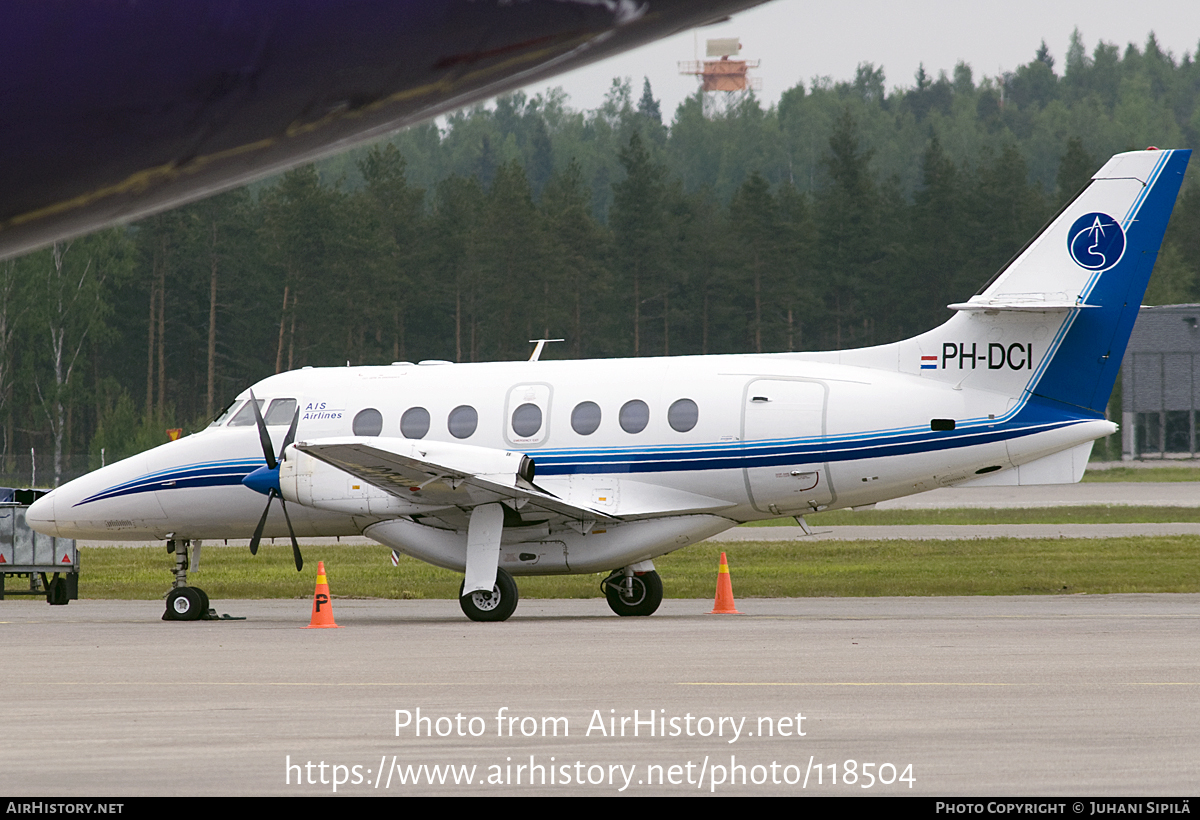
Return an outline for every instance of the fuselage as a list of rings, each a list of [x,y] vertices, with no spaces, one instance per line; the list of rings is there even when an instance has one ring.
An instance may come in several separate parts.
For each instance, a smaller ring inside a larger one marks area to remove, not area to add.
[[[801,353],[582,361],[401,364],[379,367],[307,368],[271,377],[253,386],[275,448],[280,445],[295,407],[300,408],[296,440],[310,442],[343,437],[451,442],[526,454],[535,461],[537,486],[560,497],[583,498],[617,518],[643,520],[671,516],[680,498],[709,498],[708,510],[694,509],[722,528],[744,521],[863,505],[974,479],[1089,442],[1116,427],[1098,418],[1043,418],[1001,392],[963,388],[931,374],[895,372],[808,360]],[[242,485],[242,478],[265,463],[256,428],[250,418],[249,389],[208,429],[89,474],[54,491],[29,512],[37,528],[65,537],[130,540],[248,538],[263,511],[263,496]],[[346,474],[318,493],[284,488],[297,536],[356,535],[382,520],[435,518],[443,530],[456,528],[455,510],[422,507],[419,497],[400,497]],[[286,536],[283,515],[272,510],[264,535]],[[552,531],[529,528],[530,541],[552,537]]]

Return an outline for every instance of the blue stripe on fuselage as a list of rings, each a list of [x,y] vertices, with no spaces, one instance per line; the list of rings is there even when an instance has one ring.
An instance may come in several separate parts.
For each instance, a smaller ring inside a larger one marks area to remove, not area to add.
[[[264,463],[252,460],[236,460],[196,464],[162,470],[107,488],[78,502],[74,506],[105,499],[165,489],[176,489],[189,487],[237,485],[252,471]]]
[[[1015,439],[1090,420],[1083,418],[1064,420],[1036,423],[1001,422],[941,432],[924,431],[904,434],[837,441],[826,439],[800,439],[788,441],[742,442],[720,451],[655,451],[585,452],[576,451],[571,454],[540,453],[535,456],[537,475],[640,473],[750,468],[813,463],[839,462],[955,449]]]

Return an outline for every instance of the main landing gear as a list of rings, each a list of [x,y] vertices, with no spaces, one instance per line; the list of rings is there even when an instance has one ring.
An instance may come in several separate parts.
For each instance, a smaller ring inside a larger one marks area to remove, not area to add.
[[[495,584],[491,592],[476,591],[466,595],[461,594],[466,583],[460,585],[460,605],[465,615],[473,621],[490,622],[506,621],[515,611],[518,601],[518,591],[516,583],[510,574],[502,568],[497,567]]]
[[[663,596],[663,588],[661,578],[655,570],[636,572],[630,567],[616,570],[602,582],[602,588],[611,609],[619,616],[648,616],[655,612],[661,603]]]
[[[208,596],[201,588],[187,586],[187,572],[189,568],[188,549],[191,541],[184,539],[167,541],[167,552],[175,554],[175,579],[172,590],[166,596],[166,608],[162,619],[186,621],[213,618],[217,616],[210,609]],[[197,564],[199,546],[197,546]]]

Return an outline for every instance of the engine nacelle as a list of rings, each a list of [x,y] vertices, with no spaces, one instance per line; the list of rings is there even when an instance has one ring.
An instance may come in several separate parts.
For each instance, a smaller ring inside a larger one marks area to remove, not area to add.
[[[394,495],[292,447],[287,449],[280,464],[279,479],[280,489],[285,500],[305,506],[354,515],[406,515],[422,511],[420,507],[403,498]]]

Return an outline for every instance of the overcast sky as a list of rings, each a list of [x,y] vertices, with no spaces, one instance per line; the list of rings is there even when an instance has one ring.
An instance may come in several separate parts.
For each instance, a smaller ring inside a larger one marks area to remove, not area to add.
[[[996,75],[1029,61],[1044,38],[1056,61],[1055,68],[1061,75],[1071,32],[1078,26],[1090,54],[1099,40],[1142,47],[1153,30],[1161,47],[1173,53],[1178,61],[1187,52],[1195,57],[1200,37],[1200,4],[1193,0],[1162,0],[1150,4],[1111,0],[1011,0],[990,4],[944,0],[885,1],[879,0],[837,0],[828,3],[805,0],[776,0],[735,16],[731,21],[676,36],[526,89],[530,93],[562,85],[577,110],[597,107],[615,75],[633,78],[635,99],[640,96],[643,76],[648,76],[666,120],[672,119],[678,103],[697,89],[697,79],[678,75],[677,62],[696,58],[696,42],[702,60],[706,38],[740,37],[743,57],[761,60],[761,67],[751,75],[761,77],[764,104],[775,104],[784,90],[816,76],[831,76],[835,81],[852,80],[858,63],[871,62],[884,67],[888,87],[911,86],[919,64],[924,63],[927,73],[936,78],[939,69],[950,73],[960,59],[971,66],[977,78]]]

